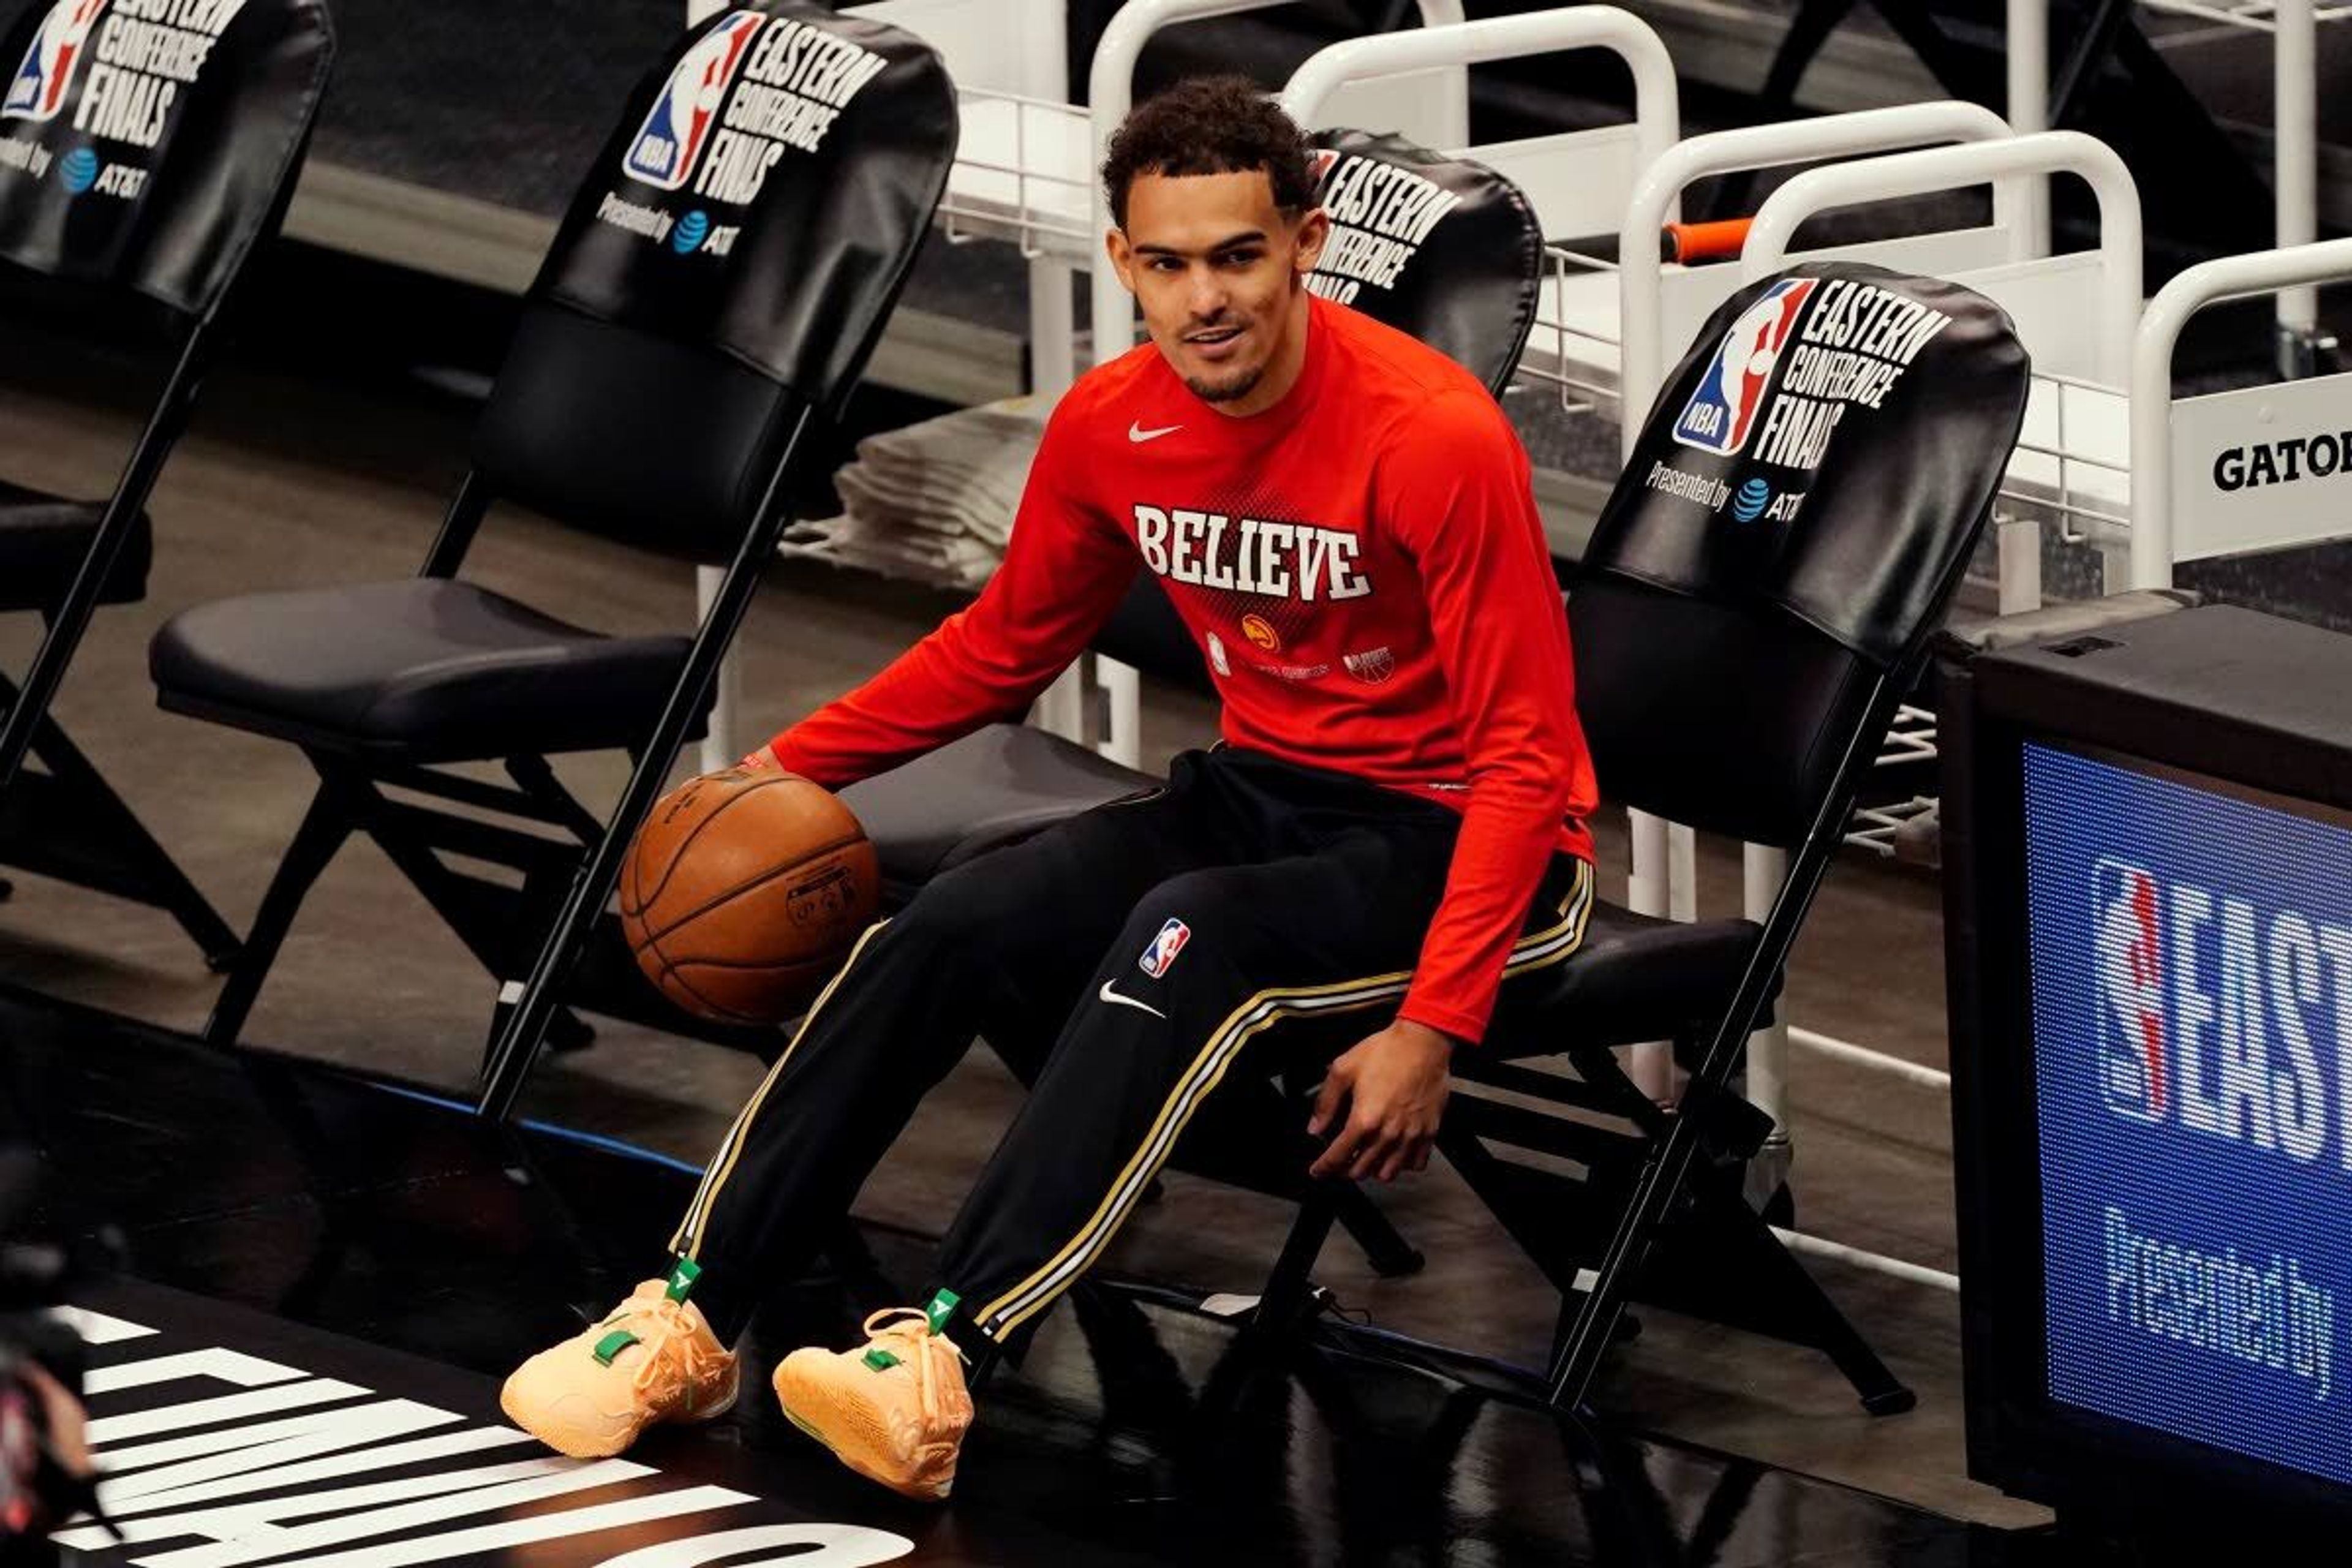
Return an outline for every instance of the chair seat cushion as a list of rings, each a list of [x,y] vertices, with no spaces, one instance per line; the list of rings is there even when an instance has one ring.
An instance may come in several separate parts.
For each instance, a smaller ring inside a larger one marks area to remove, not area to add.
[[[1638,914],[1597,900],[1580,949],[1563,963],[1517,975],[1506,985],[1481,1053],[1498,1058],[1553,1053],[1574,1047],[1605,1047],[1665,1038],[1709,1025],[1727,1002],[1761,931],[1754,922],[1738,919],[1679,922]]]
[[[89,549],[104,510],[103,503],[76,501],[0,480],[0,611],[47,610],[61,598]],[[143,597],[152,551],[152,527],[146,512],[139,512],[100,595],[100,603],[133,603]]]
[[[974,857],[1036,833],[1095,806],[1159,786],[1162,781],[1110,761],[1087,748],[1026,725],[996,724],[842,792],[877,847],[887,899],[901,902],[929,880]]]
[[[642,742],[683,668],[691,642],[684,636],[614,637],[576,627],[469,583],[424,578],[233,597],[196,606],[167,622],[151,645],[151,669],[163,708],[321,749],[424,763],[624,747]]]

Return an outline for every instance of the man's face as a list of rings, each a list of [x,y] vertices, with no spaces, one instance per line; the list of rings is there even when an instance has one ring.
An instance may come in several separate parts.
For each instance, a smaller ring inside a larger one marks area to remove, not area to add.
[[[1184,176],[1140,174],[1129,185],[1126,226],[1108,235],[1109,254],[1122,279],[1137,297],[1152,342],[1195,395],[1215,404],[1244,403],[1304,329],[1304,277],[1312,269],[1328,229],[1320,210],[1287,217],[1276,205],[1271,180],[1264,171]]]

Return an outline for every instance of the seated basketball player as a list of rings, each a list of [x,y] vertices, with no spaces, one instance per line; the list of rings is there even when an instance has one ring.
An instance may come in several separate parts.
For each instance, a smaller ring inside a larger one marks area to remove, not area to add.
[[[861,1473],[914,1497],[945,1497],[972,1410],[965,1374],[1047,1309],[1114,1238],[1206,1096],[1313,1040],[1329,1064],[1309,1131],[1328,1135],[1316,1174],[1387,1180],[1425,1164],[1456,1050],[1475,1050],[1507,975],[1565,960],[1581,938],[1590,896],[1591,772],[1573,708],[1570,643],[1520,443],[1486,388],[1443,354],[1306,289],[1330,225],[1313,202],[1307,143],[1252,84],[1230,79],[1190,82],[1139,108],[1108,148],[1109,258],[1141,305],[1150,341],[1080,379],[1050,417],[1002,567],[981,595],[867,684],[782,733],[744,765],[784,768],[835,788],[881,772],[1025,708],[1089,644],[1141,565],[1159,577],[1203,650],[1223,700],[1223,747],[1180,757],[1159,793],[1100,808],[936,879],[897,918],[868,930],[723,1141],[674,1240],[677,1262],[597,1325],[526,1362],[504,1388],[509,1416],[568,1455],[615,1454],[651,1423],[712,1417],[737,1397],[734,1342],[764,1290],[805,1265],[927,1092],[982,1035],[1024,1065],[1033,1089],[941,1242],[929,1305],[877,1313],[862,1346],[794,1352],[773,1377],[785,1414]]]

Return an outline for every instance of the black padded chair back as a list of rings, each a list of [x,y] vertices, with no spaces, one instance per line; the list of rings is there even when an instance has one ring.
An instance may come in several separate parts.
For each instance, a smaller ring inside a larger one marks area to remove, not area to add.
[[[1984,526],[2025,412],[2029,360],[2001,309],[1961,286],[1853,263],[1811,263],[1743,289],[1711,317],[1670,379],[1596,527],[1571,603],[1580,714],[1598,769],[1612,798],[1700,828],[1783,847],[1801,841],[1835,784],[1850,739],[1894,676],[1912,668],[1947,609]]]
[[[1475,163],[1427,151],[1393,135],[1339,129],[1316,133],[1317,198],[1331,219],[1331,235],[1308,287],[1434,346],[1478,376],[1498,396],[1512,377],[1537,313],[1543,265],[1541,226],[1522,193],[1503,175]]]
[[[876,343],[944,186],[958,137],[953,89],[936,55],[908,33],[884,24],[779,0],[755,0],[691,30],[640,86],[559,232],[475,440],[475,461],[494,489],[562,520],[713,562],[733,556],[801,412],[837,417]]]
[[[475,459],[497,490],[567,523],[715,563],[730,557],[778,462],[801,404],[791,389],[718,352],[534,301],[525,309],[491,398],[473,434]]]
[[[205,318],[215,310],[256,244],[277,227],[319,110],[333,55],[333,31],[322,0],[197,0],[150,19],[112,0],[35,0],[0,41],[0,68],[13,69],[0,101],[0,258],[39,277],[74,285],[82,295],[136,294],[183,318]]]

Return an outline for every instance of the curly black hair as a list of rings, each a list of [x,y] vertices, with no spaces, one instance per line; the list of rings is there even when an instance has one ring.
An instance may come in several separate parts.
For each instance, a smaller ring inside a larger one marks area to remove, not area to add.
[[[1264,89],[1242,75],[1221,75],[1189,79],[1159,93],[1133,110],[1112,136],[1101,174],[1113,222],[1124,228],[1128,191],[1139,174],[1185,176],[1264,170],[1271,180],[1276,205],[1286,215],[1301,212],[1313,204],[1308,138]]]

